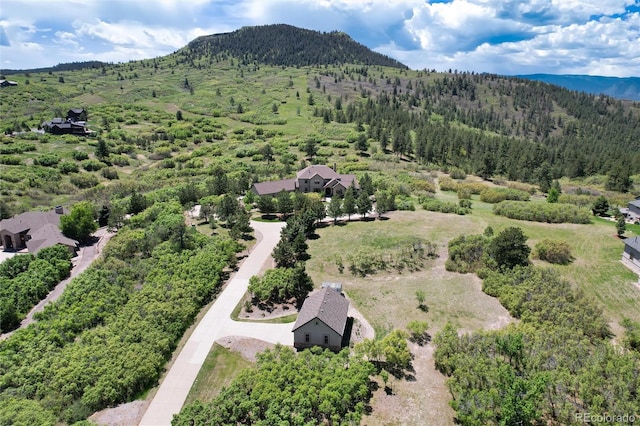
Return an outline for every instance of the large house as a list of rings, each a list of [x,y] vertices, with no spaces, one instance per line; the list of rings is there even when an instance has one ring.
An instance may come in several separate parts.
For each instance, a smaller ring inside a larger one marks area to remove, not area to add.
[[[640,237],[634,236],[624,240],[625,245],[623,254],[622,259],[623,264],[640,276]]]
[[[60,217],[69,212],[61,207],[56,207],[55,209],[45,212],[34,211],[22,213],[9,219],[0,220],[0,242],[5,250],[18,251],[26,248],[29,253],[35,254],[41,249],[59,244],[66,246],[74,255],[78,247],[78,241],[65,237],[59,229],[60,221]]]
[[[283,190],[289,192],[297,191],[305,193],[314,192],[320,193],[327,197],[343,195],[348,188],[353,185],[354,188],[358,188],[357,180],[354,174],[338,174],[335,169],[324,165],[311,165],[301,170],[297,173],[296,178],[254,183],[251,190],[258,195],[275,195]]]
[[[305,300],[292,330],[294,334],[294,348],[301,349],[318,346],[335,350],[341,350],[348,317],[349,303],[339,290],[327,286],[309,295]]]
[[[41,125],[45,132],[57,135],[65,134],[69,134],[82,136],[87,134],[86,124],[87,116],[86,110],[79,108],[72,108],[67,113],[66,119],[57,117],[49,121],[45,121]]]

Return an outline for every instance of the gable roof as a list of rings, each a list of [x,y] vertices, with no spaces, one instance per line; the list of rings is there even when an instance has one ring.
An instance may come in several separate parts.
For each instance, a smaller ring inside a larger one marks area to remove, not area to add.
[[[48,223],[38,228],[35,232],[30,232],[31,240],[27,241],[26,245],[29,252],[35,255],[39,251],[44,248],[53,246],[57,244],[61,244],[70,247],[77,248],[79,242],[63,235],[56,225]]]
[[[0,221],[0,231],[5,230],[13,234],[31,230],[32,235],[38,228],[47,224],[52,224],[56,227],[59,227],[61,214],[57,214],[55,210],[51,210],[46,212],[34,211],[25,212],[11,218]],[[68,214],[68,210],[64,209],[62,214]]]
[[[284,180],[261,182],[253,184],[253,188],[258,195],[273,195],[277,194],[283,190],[289,192],[295,190],[295,186],[296,182],[294,179],[284,179]]]
[[[342,336],[346,325],[349,302],[337,291],[329,287],[325,287],[320,290],[313,293],[306,298],[294,324],[293,331],[313,320],[317,318],[328,326]]]
[[[338,179],[339,175],[331,168],[325,165],[312,165],[300,170],[297,174],[297,179],[310,179],[317,174],[324,179]]]
[[[61,215],[70,213],[67,209],[59,209],[59,213],[54,209],[46,212],[36,211],[25,212],[9,219],[0,220],[0,231],[5,231],[12,234],[27,233],[31,238],[26,244],[30,253],[37,253],[40,249],[58,244],[62,244],[66,246],[77,247],[78,242],[63,235],[59,228]]]
[[[636,198],[635,200],[629,202],[628,205],[630,206],[632,205],[638,208],[640,208],[640,198]]]
[[[636,250],[636,251],[640,251],[640,237],[636,236],[635,237],[631,237],[624,240],[625,245],[626,245]]]

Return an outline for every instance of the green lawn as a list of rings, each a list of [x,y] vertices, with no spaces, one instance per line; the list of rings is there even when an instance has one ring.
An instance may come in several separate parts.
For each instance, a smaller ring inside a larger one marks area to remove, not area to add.
[[[208,355],[185,401],[185,405],[197,400],[204,401],[209,401],[216,397],[224,386],[228,386],[242,369],[250,367],[254,364],[245,359],[238,353],[225,348],[215,343],[213,347]]]

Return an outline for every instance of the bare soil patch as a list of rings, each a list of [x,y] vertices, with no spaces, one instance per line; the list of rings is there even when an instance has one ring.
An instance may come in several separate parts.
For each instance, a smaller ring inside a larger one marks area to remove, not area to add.
[[[137,425],[141,420],[150,402],[137,400],[127,403],[121,404],[115,407],[105,409],[95,413],[87,419],[99,425],[108,426],[126,426]]]

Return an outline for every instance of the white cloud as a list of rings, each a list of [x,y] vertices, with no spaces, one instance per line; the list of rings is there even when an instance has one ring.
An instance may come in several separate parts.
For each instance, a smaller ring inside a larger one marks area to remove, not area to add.
[[[231,31],[245,25],[284,23],[321,31],[341,30],[377,51],[396,58],[414,68],[458,69],[503,73],[557,72],[620,75],[638,75],[640,52],[640,18],[638,13],[625,13],[625,7],[638,4],[638,0],[456,0],[432,3],[427,0],[84,0],[3,0],[0,23],[11,46],[0,46],[3,63],[12,62],[22,68],[53,65],[52,61],[61,62],[94,59],[116,62],[168,54],[201,35]]]

